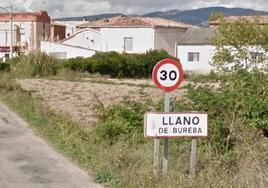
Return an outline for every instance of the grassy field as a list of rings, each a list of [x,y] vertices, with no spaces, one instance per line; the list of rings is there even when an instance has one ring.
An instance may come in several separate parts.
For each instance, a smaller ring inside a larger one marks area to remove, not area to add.
[[[153,177],[153,140],[143,139],[142,124],[143,113],[150,109],[162,109],[162,102],[154,102],[149,99],[134,102],[128,99],[113,106],[103,109],[103,105],[97,109],[100,120],[98,123],[90,127],[78,122],[72,120],[71,117],[57,113],[48,106],[41,97],[35,97],[31,92],[23,90],[14,80],[15,76],[10,73],[2,73],[0,81],[0,99],[29,123],[40,135],[68,157],[85,169],[94,177],[96,182],[102,183],[110,187],[122,188],[143,187],[154,187],[158,188],[167,187],[239,187],[268,187],[268,181],[267,179],[268,175],[267,169],[268,165],[268,142],[267,138],[263,137],[259,131],[248,128],[244,123],[228,114],[228,133],[225,138],[223,133],[217,137],[217,131],[213,130],[213,120],[210,125],[210,135],[208,140],[198,140],[198,162],[197,175],[193,180],[189,178],[190,139],[177,139],[170,140],[169,172],[168,176],[161,176],[158,178]],[[179,102],[175,100],[174,109],[183,107]]]

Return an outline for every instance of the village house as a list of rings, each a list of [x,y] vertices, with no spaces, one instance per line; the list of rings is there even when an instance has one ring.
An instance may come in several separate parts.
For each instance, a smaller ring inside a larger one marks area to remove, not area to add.
[[[182,65],[184,71],[203,73],[207,73],[211,71],[213,68],[210,64],[215,53],[216,47],[212,44],[212,40],[216,35],[217,29],[213,28],[193,28],[188,30],[182,35],[181,39],[177,41],[177,50],[176,57],[179,58]]]
[[[14,38],[16,42],[17,43],[13,43],[14,47],[14,51],[18,48],[19,48],[19,52],[17,53],[26,53],[30,51],[36,50],[40,48],[40,41],[45,39],[49,37],[50,35],[50,18],[47,13],[46,11],[39,11],[41,12],[27,13],[13,13],[12,17],[15,28],[19,27],[19,36],[20,34],[19,41],[18,41]],[[6,28],[10,27],[10,15],[7,13],[0,13],[0,20],[1,28]],[[3,38],[10,38],[10,30],[8,31],[7,29],[7,32],[2,32],[0,37]],[[5,46],[1,46],[1,51],[5,51],[6,55],[7,56],[8,56],[9,50],[9,45]]]
[[[77,26],[80,30],[70,37],[60,42],[63,47],[67,45],[74,47],[80,47],[88,49],[88,50],[105,52],[114,51],[121,53],[123,52],[128,53],[144,53],[151,50],[160,49],[166,50],[171,55],[175,56],[175,45],[185,31],[193,26],[161,18],[132,17],[130,16],[117,16],[110,18],[86,23]],[[51,43],[48,45],[49,42],[43,42],[42,47],[42,51],[52,53],[48,46],[53,46]],[[81,56],[79,53],[74,57]],[[68,52],[66,52],[66,53],[68,57]]]
[[[5,59],[9,58],[9,54],[10,50],[11,40],[10,25],[2,24],[0,24],[0,58],[5,58]],[[14,55],[18,55],[19,51],[19,47],[21,39],[20,36],[20,29],[17,25],[13,25],[13,37],[12,43],[14,54]]]

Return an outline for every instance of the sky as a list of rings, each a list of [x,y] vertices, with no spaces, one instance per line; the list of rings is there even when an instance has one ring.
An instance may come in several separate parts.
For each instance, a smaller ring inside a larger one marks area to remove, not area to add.
[[[12,3],[14,7],[20,10],[27,11],[31,11],[46,10],[52,18],[64,17],[79,16],[84,16],[97,14],[110,13],[137,14],[142,14],[155,11],[164,11],[174,9],[184,10],[200,8],[204,7],[217,6],[233,7],[248,8],[258,10],[268,10],[268,0],[0,0],[0,7],[7,7]]]

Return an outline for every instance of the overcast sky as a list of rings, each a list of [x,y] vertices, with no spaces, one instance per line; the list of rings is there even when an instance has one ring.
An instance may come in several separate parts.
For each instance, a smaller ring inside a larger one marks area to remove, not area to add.
[[[0,6],[8,6],[10,2],[16,7],[23,10],[34,11],[43,10],[47,10],[50,16],[54,18],[56,17],[77,16],[83,16],[96,14],[109,13],[139,14],[146,13],[153,11],[163,11],[173,9],[178,9],[183,10],[200,8],[202,7],[217,6],[234,7],[249,8],[257,10],[268,10],[268,0],[0,0]]]

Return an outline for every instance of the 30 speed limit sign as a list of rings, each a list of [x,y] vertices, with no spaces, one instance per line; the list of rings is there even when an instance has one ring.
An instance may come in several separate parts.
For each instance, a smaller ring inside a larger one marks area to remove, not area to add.
[[[152,73],[153,80],[156,86],[160,89],[166,92],[170,92],[178,88],[182,82],[183,80],[183,72],[181,64],[177,61],[172,59],[166,59],[159,61],[155,66],[153,70],[153,75]]]

